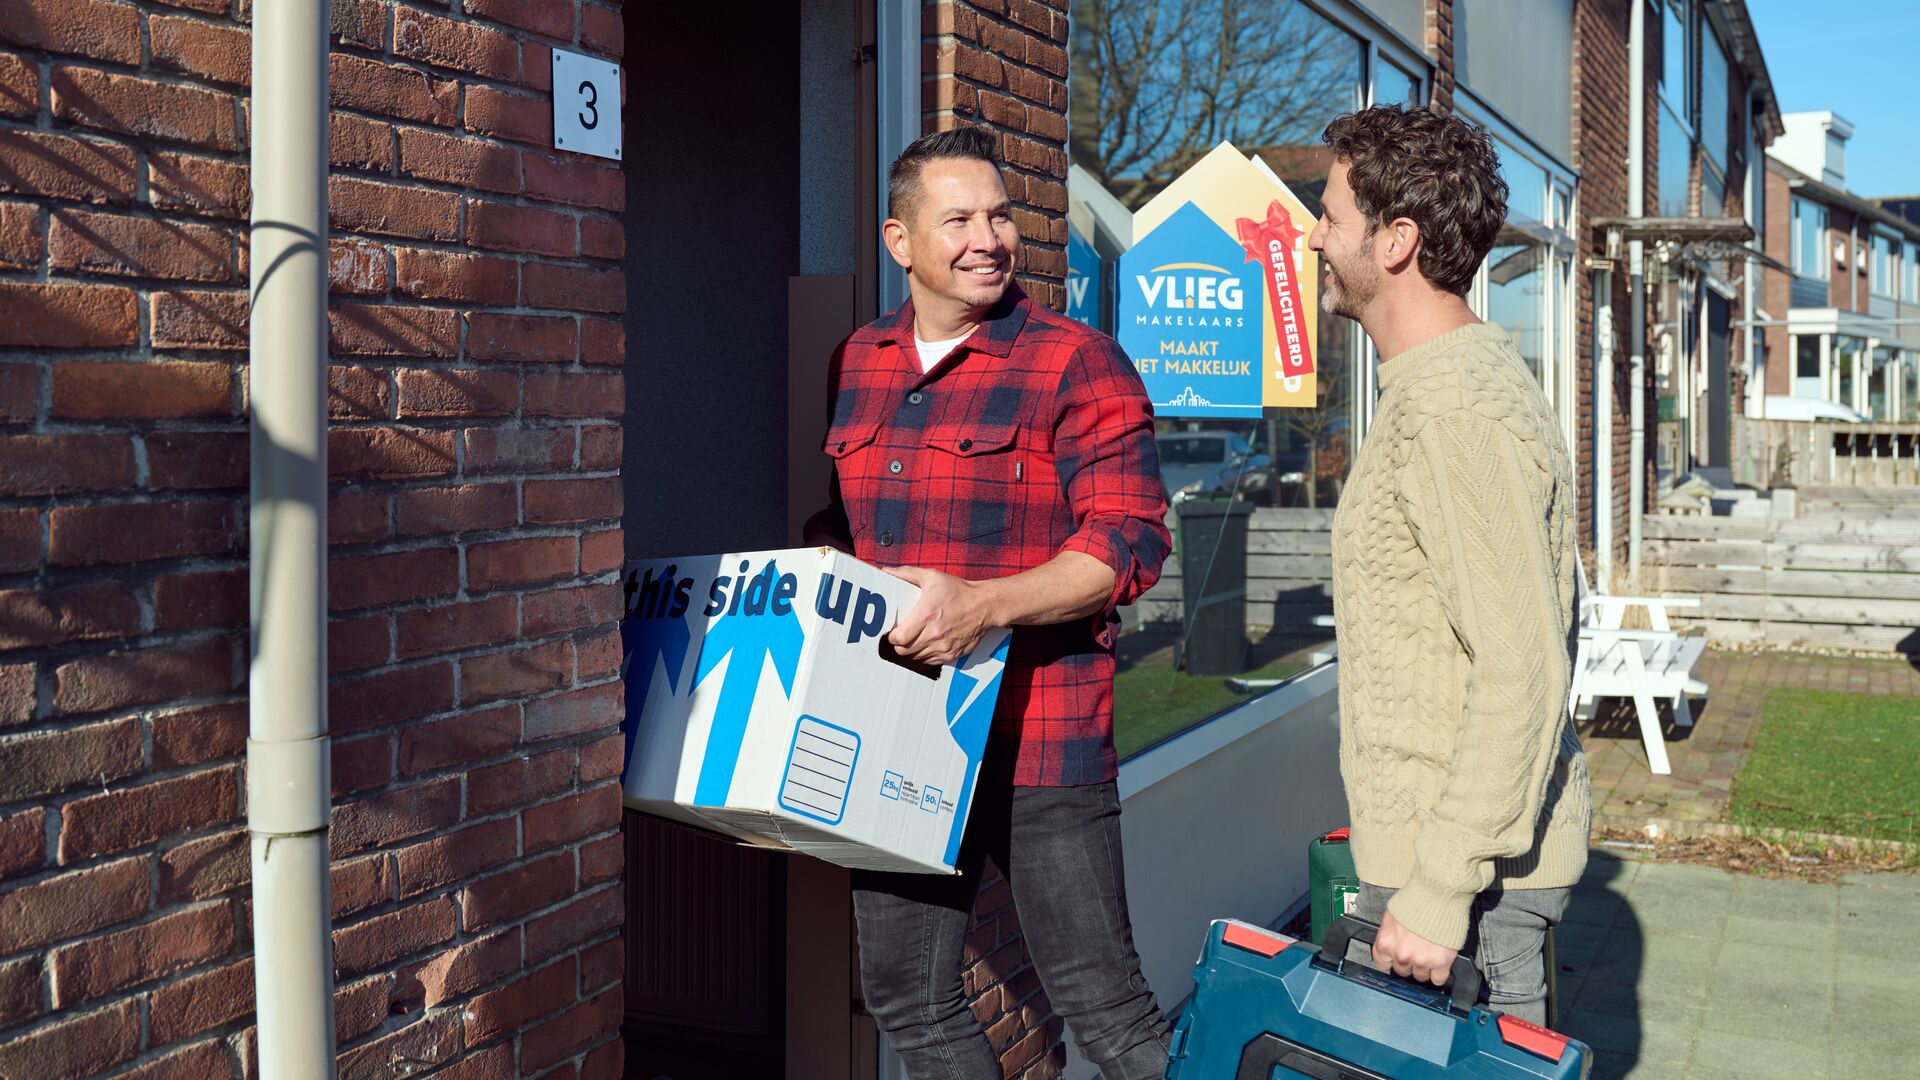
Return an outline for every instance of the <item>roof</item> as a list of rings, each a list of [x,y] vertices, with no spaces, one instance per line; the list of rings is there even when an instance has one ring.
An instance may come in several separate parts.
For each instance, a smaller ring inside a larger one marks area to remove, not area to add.
[[[1784,134],[1785,126],[1758,36],[1749,13],[1746,0],[1723,0],[1722,10],[1732,34],[1736,64],[1747,74],[1752,90],[1761,99],[1760,123],[1769,136],[1760,142],[1763,146]]]
[[[1881,205],[1877,201],[1859,196],[1819,181],[1768,154],[1766,159],[1768,169],[1786,178],[1790,189],[1810,193],[1829,203],[1840,206],[1900,233],[1909,240],[1920,242],[1920,225]]]

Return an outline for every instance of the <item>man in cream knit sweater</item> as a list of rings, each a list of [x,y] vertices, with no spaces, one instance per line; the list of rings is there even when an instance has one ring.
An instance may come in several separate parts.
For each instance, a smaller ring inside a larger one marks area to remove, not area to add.
[[[1311,245],[1328,269],[1323,306],[1360,322],[1378,350],[1380,400],[1334,519],[1334,597],[1340,649],[1341,767],[1349,801],[1362,916],[1382,924],[1373,949],[1374,966],[1443,985],[1456,955],[1465,952],[1482,968],[1493,1008],[1544,1023],[1543,937],[1559,919],[1586,860],[1591,796],[1584,758],[1566,709],[1575,605],[1573,533],[1575,491],[1566,450],[1538,381],[1504,330],[1475,318],[1463,297],[1505,218],[1507,191],[1490,138],[1457,118],[1386,105],[1341,117],[1324,134],[1335,155]]]

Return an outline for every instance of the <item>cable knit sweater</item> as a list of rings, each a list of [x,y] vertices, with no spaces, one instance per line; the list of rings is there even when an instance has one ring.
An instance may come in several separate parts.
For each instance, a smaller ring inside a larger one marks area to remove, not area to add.
[[[1340,652],[1341,765],[1353,823],[1352,847],[1360,878],[1398,891],[1388,909],[1407,929],[1442,946],[1461,948],[1474,896],[1496,884],[1511,889],[1569,886],[1585,868],[1591,808],[1586,762],[1567,710],[1574,625],[1574,488],[1566,448],[1539,386],[1503,329],[1484,322],[1455,329],[1381,364],[1376,418],[1346,485],[1334,522],[1334,595]]]

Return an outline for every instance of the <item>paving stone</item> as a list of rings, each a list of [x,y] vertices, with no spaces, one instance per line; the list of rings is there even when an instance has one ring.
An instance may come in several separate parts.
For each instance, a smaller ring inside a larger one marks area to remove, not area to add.
[[[1829,1050],[1824,1031],[1815,1039],[1803,1041],[1788,1041],[1739,1035],[1724,1032],[1703,1030],[1695,1042],[1692,1063],[1703,1069],[1725,1066],[1748,1080],[1801,1080],[1828,1075]]]

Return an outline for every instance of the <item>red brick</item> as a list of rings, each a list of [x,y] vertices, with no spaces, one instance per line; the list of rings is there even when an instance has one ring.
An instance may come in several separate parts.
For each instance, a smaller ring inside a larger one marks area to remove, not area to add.
[[[375,615],[356,618],[334,617],[329,620],[327,633],[328,645],[328,665],[330,673],[355,671],[385,664],[390,660],[390,629],[387,615]]]
[[[228,1051],[224,1043],[217,1039],[211,1039],[172,1053],[120,1075],[119,1080],[207,1080],[232,1076]]]
[[[620,775],[625,765],[626,743],[624,734],[615,733],[580,748],[579,779],[583,784]]]
[[[580,42],[583,47],[616,61],[622,57],[625,38],[624,26],[619,12],[588,4],[582,4],[580,16]]]
[[[42,961],[40,957],[30,955],[0,964],[0,1030],[14,1027],[42,1014]]]
[[[411,1062],[417,1067],[431,1067],[452,1061],[461,1051],[460,1015],[452,1010],[442,1010],[426,1016],[400,1029],[341,1053],[338,1060],[339,1080],[369,1080],[396,1075],[394,1062]],[[435,1077],[444,1076],[445,1071],[436,1071]]]
[[[162,853],[158,861],[159,903],[164,906],[212,898],[245,888],[250,882],[251,843],[249,833],[243,828],[182,843]]]
[[[392,738],[384,733],[355,739],[336,739],[331,742],[331,789],[334,798],[386,786],[393,779]]]
[[[580,237],[581,253],[589,257],[613,260],[620,260],[625,252],[625,227],[619,220],[601,215],[587,215],[582,218],[580,224]]]
[[[619,477],[592,479],[528,480],[524,486],[524,519],[529,524],[570,524],[582,522],[619,519],[622,513],[623,491]]]
[[[223,363],[171,361],[101,362],[57,362],[51,369],[51,415],[55,420],[92,421],[127,419],[186,419],[225,418],[234,414],[232,367]]]
[[[39,98],[39,74],[36,66],[23,57],[9,53],[0,53],[0,115],[30,118],[37,114]]]
[[[621,1022],[623,999],[620,988],[613,988],[591,1001],[574,1006],[559,1016],[529,1029],[521,1038],[521,1061],[523,1069],[538,1069],[554,1063],[603,1038],[617,1034]]]
[[[523,389],[523,413],[530,417],[539,416],[596,419],[619,419],[625,412],[624,376],[616,374],[582,373],[528,374]]]
[[[578,971],[577,958],[566,958],[530,973],[500,988],[480,995],[471,1000],[465,1008],[467,1045],[477,1046],[514,1032],[528,1021],[543,1016],[575,1001]]]
[[[43,867],[47,859],[46,821],[47,811],[41,807],[33,807],[0,817],[0,880],[17,876]],[[4,1014],[6,993],[0,989],[0,1014]],[[0,1017],[0,1029],[8,1025]],[[4,985],[5,979],[0,976],[0,985]]]
[[[625,945],[620,939],[615,938],[581,950],[580,988],[583,998],[620,980],[623,974]]]
[[[155,579],[153,589],[154,627],[156,631],[178,631],[233,626],[245,623],[248,616],[248,571],[244,566],[231,569],[189,572],[162,576]]]
[[[329,244],[329,288],[331,293],[362,296],[378,296],[386,293],[391,285],[387,254],[380,246],[359,241],[335,239]]]
[[[618,212],[625,208],[625,176],[619,168],[601,166],[575,156],[555,156],[545,152],[530,151],[523,154],[524,186],[529,198]]]
[[[38,419],[40,374],[38,366],[30,362],[0,364],[0,424],[32,424]]]
[[[329,543],[336,544],[369,543],[388,538],[392,534],[389,519],[388,497],[385,493],[335,489],[329,496]]]
[[[141,57],[139,14],[131,5],[93,0],[11,0],[8,19],[0,23],[0,41],[60,54],[88,57],[130,65],[139,65]]]
[[[250,436],[245,432],[220,431],[158,432],[146,438],[149,491],[246,488],[249,478]]]
[[[80,870],[62,873],[18,888],[0,896],[0,953],[9,954],[81,935],[136,917],[146,910],[149,897],[148,859],[128,858]],[[59,1075],[20,1073],[3,1070],[0,1075]]]
[[[149,15],[147,22],[152,61],[155,68],[245,87],[250,81],[251,37],[249,31],[200,20],[156,14]]]
[[[579,848],[579,864],[580,884],[582,888],[619,877],[624,865],[624,841],[618,833],[582,844]],[[587,984],[592,988],[601,984]]]
[[[245,291],[224,292],[196,291],[156,292],[151,295],[151,339],[155,349],[210,349],[243,350],[248,347],[248,297]]]
[[[458,351],[458,326],[456,313],[440,309],[382,304],[335,303],[330,310],[329,348],[333,355],[417,356],[452,358]]]
[[[618,682],[527,702],[524,707],[523,738],[530,743],[544,740],[613,729],[619,724],[622,713],[622,687]]]
[[[237,757],[244,753],[249,725],[248,706],[244,703],[229,703],[180,710],[159,715],[152,719],[153,743],[153,767],[158,771],[225,758]]]
[[[472,545],[467,550],[467,570],[468,588],[476,593],[507,586],[529,584],[574,576],[576,564],[576,542],[570,537],[540,537]]]
[[[463,930],[472,932],[510,920],[555,903],[572,892],[575,885],[572,853],[561,852],[475,882],[462,890],[461,917]]]
[[[391,428],[335,428],[328,433],[329,470],[333,480],[418,479],[451,475],[455,470],[454,432],[395,427]]]
[[[511,306],[517,301],[519,289],[519,266],[513,260],[463,253],[403,248],[395,250],[395,283],[401,293],[422,299],[452,301],[499,306]]]
[[[389,419],[392,413],[391,372],[386,368],[354,367],[335,364],[328,368],[329,396],[329,420],[368,420]]]
[[[132,442],[124,437],[105,435],[10,435],[0,442],[0,493],[14,498],[114,490],[128,486],[133,482],[134,466]]]
[[[511,416],[519,404],[519,377],[511,372],[462,369],[406,369],[399,372],[396,380],[399,388],[398,415],[401,419]]]
[[[518,744],[520,735],[520,708],[515,705],[505,705],[409,726],[402,732],[400,746],[400,770],[402,775],[410,776],[460,765],[472,765],[502,755]]]
[[[621,790],[616,784],[604,784],[595,788],[526,810],[522,815],[525,852],[529,854],[564,845],[619,826],[621,810]]]
[[[339,42],[375,52],[383,51],[387,45],[388,0],[345,0],[332,6],[331,27]],[[196,2],[219,2],[219,0],[196,0]]]
[[[135,1000],[126,1000],[109,1007],[77,1017],[62,1019],[47,1027],[0,1042],[0,1076],[44,1078],[90,1077],[132,1058],[138,1052],[140,1036],[139,1003]]]
[[[625,1075],[624,1040],[616,1038],[608,1041],[587,1054],[582,1062],[579,1080],[621,1080]],[[1035,1076],[1032,1080],[1047,1080]]]
[[[125,637],[139,632],[141,617],[138,605],[129,589],[119,582],[96,582],[59,587],[0,590],[0,650],[38,647],[76,641]]]
[[[624,431],[619,425],[591,425],[582,427],[580,434],[580,465],[583,470],[616,470],[622,466],[624,445]]]
[[[134,291],[123,286],[63,284],[0,280],[0,346],[55,348],[105,348],[136,345],[138,338]],[[5,157],[5,147],[0,145],[0,159]]]
[[[213,637],[194,642],[95,655],[65,663],[55,669],[53,705],[56,713],[67,714],[108,710],[227,690],[235,684],[231,641],[224,637]]]
[[[560,427],[537,427],[499,426],[465,430],[465,471],[469,474],[510,473],[544,473],[565,470],[573,460],[574,438],[572,429]]]
[[[529,648],[496,652],[466,658],[460,661],[460,689],[462,704],[508,699],[557,689],[571,682],[573,663],[573,647],[570,641],[557,641]]]
[[[514,638],[517,627],[517,599],[509,595],[469,603],[436,605],[425,608],[401,612],[397,615],[398,655],[401,659],[411,659],[499,643]]]
[[[513,860],[518,854],[515,823],[510,817],[467,827],[452,833],[403,848],[394,853],[400,898],[405,899],[474,876]]]
[[[193,555],[225,555],[239,552],[238,514],[230,503],[213,501],[177,501],[110,504],[55,508],[50,512],[49,561],[54,565],[72,566],[105,563],[128,563]]]
[[[0,191],[72,201],[100,204],[129,204],[134,200],[136,185],[135,154],[126,146],[28,130],[0,130],[0,160],[8,164],[0,173]]]
[[[446,829],[460,819],[460,780],[456,776],[405,788],[392,790],[333,807],[330,845],[333,857],[338,858],[372,848],[389,846],[414,837]]]
[[[52,969],[52,1000],[55,1008],[65,1010],[115,992],[130,989],[153,980],[212,960],[232,950],[236,936],[231,907],[223,903],[215,903],[164,915],[149,923],[52,950],[49,956]]]
[[[450,193],[346,177],[329,178],[329,215],[332,226],[337,230],[432,240],[453,240],[459,234],[459,196]]]
[[[330,684],[329,697],[330,727],[336,735],[369,730],[443,711],[453,706],[453,668],[443,663],[379,673],[352,680],[335,680]]]
[[[250,1015],[254,1007],[254,983],[253,960],[249,958],[157,988],[150,995],[149,1040],[152,1045],[164,1045]]]
[[[620,270],[600,270],[533,262],[524,267],[522,274],[522,294],[524,303],[529,306],[561,310],[612,313],[624,312],[626,304],[626,285],[624,272]]]
[[[519,806],[553,794],[569,786],[574,778],[574,752],[569,749],[561,749],[474,770],[469,774],[468,795],[468,814],[474,816]]]
[[[467,131],[514,141],[544,146],[552,142],[552,102],[548,98],[524,96],[481,85],[471,85],[466,89],[464,105],[465,112],[464,125]]]
[[[456,81],[434,78],[414,68],[384,63],[340,52],[332,52],[329,57],[331,100],[336,107],[441,126],[452,126],[457,116],[459,87]]]
[[[545,590],[528,594],[524,601],[520,631],[522,638],[532,639],[616,622],[622,614],[623,598],[619,585],[597,584],[570,588]]]
[[[42,563],[41,524],[39,510],[28,509],[0,509],[0,572],[19,572],[37,569]],[[6,721],[0,715],[0,725]]]
[[[621,924],[624,917],[623,890],[615,884],[574,900],[562,907],[530,920],[526,926],[526,953],[529,964],[563,952]]]
[[[19,664],[0,664],[0,726],[11,726],[25,723],[33,717],[37,707],[37,666],[31,663]]]
[[[451,898],[444,898],[412,904],[334,932],[335,966],[342,974],[354,975],[390,966],[393,962],[449,940],[455,935],[455,906]]]
[[[330,877],[334,919],[339,920],[345,916],[389,901],[393,898],[395,877],[392,871],[392,863],[386,853],[375,854],[332,864]]]
[[[585,534],[581,540],[580,573],[590,575],[611,572],[623,568],[626,561],[623,530],[616,529]]]
[[[523,207],[469,198],[467,202],[466,239],[475,248],[564,257],[576,255],[576,223],[570,215],[531,207]]]
[[[329,163],[336,168],[352,169],[384,174],[392,170],[394,163],[393,126],[386,122],[334,112],[328,126]]]
[[[511,1080],[518,1075],[513,1060],[514,1046],[510,1043],[503,1043],[469,1054],[460,1061],[434,1074],[435,1080]],[[557,1071],[548,1075],[557,1080],[572,1080]]]
[[[623,656],[620,635],[616,628],[609,627],[597,633],[583,635],[576,640],[576,679],[583,683],[616,676],[619,672]]]
[[[389,997],[386,973],[382,972],[339,988],[334,994],[334,1008],[336,1035],[336,1044],[346,1044],[379,1027],[388,1016]]]
[[[582,318],[581,361],[586,364],[619,366],[625,364],[626,354],[624,327],[621,322]]]
[[[572,0],[467,0],[462,7],[469,15],[521,28],[566,43],[572,43],[574,21]]]
[[[238,129],[233,96],[171,83],[69,66],[55,67],[52,77],[52,106],[55,119],[118,133],[192,144],[225,151],[238,149]]]
[[[0,203],[0,266],[17,269],[36,269],[45,252],[42,236],[42,212],[39,207],[23,203]]]
[[[175,834],[239,821],[239,770],[232,765],[77,799],[63,807],[57,857],[64,865],[147,845]]]
[[[568,363],[574,359],[578,350],[578,336],[574,318],[473,312],[466,315],[467,329],[466,350],[469,358],[483,361]]]
[[[396,507],[399,535],[407,537],[469,533],[511,527],[518,519],[517,500],[511,484],[481,484],[444,488],[415,489],[397,493]]]
[[[399,169],[402,174],[416,179],[497,193],[516,194],[521,190],[520,153],[510,148],[469,138],[462,138],[416,128],[402,128],[399,133]]]
[[[514,80],[520,75],[520,49],[512,37],[476,24],[458,22],[405,7],[395,9],[393,32],[393,51],[395,55],[425,62],[439,67],[499,80]]]
[[[509,931],[466,942],[441,952],[424,963],[403,967],[397,974],[391,1000],[408,1012],[434,1008],[502,977],[518,968],[520,951],[518,931]]]
[[[406,551],[338,558],[331,560],[329,568],[329,607],[337,612],[451,595],[457,590],[458,560],[456,553],[449,548],[437,547]]]

